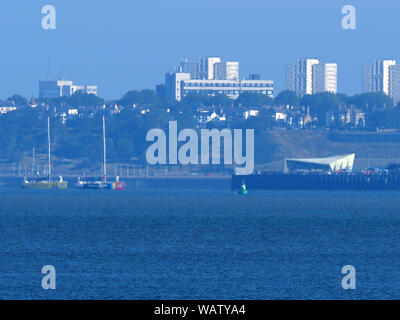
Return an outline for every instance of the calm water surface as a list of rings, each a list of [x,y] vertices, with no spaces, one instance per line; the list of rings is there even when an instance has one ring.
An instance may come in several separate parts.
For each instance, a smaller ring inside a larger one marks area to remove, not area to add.
[[[400,290],[400,192],[364,192],[278,191],[252,192],[247,196],[238,196],[229,189],[229,183],[191,188],[188,181],[183,189],[179,182],[163,187],[149,185],[140,188],[132,187],[124,192],[94,191],[28,191],[7,185],[0,187],[0,299],[384,299],[398,299]],[[346,291],[341,288],[341,267],[350,264],[357,268],[357,290]],[[54,265],[57,272],[57,290],[45,291],[41,287],[43,265]]]

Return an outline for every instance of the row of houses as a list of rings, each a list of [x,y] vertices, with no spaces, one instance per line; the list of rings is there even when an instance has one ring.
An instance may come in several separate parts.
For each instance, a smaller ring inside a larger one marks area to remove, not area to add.
[[[323,126],[319,115],[311,114],[310,109],[305,107],[281,106],[268,106],[248,108],[246,107],[226,108],[211,106],[205,106],[200,104],[192,110],[195,122],[198,127],[204,127],[211,123],[222,125],[230,125],[230,122],[237,120],[247,120],[252,118],[263,117],[266,121],[266,126],[286,128],[315,128]],[[70,120],[85,117],[92,118],[96,113],[105,111],[112,116],[120,113],[125,107],[114,102],[109,103],[106,105],[89,107],[85,106],[57,108],[43,103],[39,104],[32,98],[27,105],[31,109],[53,110],[63,124],[65,124]],[[329,111],[324,115],[325,119],[325,126],[328,128],[339,126],[349,128],[362,128],[366,127],[366,122],[365,113],[352,106],[339,108],[339,110]],[[0,115],[17,110],[18,107],[9,103],[0,102]],[[143,115],[152,111],[151,107],[134,104],[128,108]],[[172,112],[170,108],[166,108],[165,112],[169,113]]]
[[[296,129],[312,129],[321,126],[321,122],[317,115],[311,115],[309,108],[296,108],[288,106],[281,106],[279,107],[249,108],[240,108],[234,111],[225,111],[221,109],[210,107],[197,108],[195,118],[199,126],[203,127],[212,122],[218,124],[224,125],[235,120],[246,120],[259,117],[262,111],[270,118],[266,120],[264,116],[266,126]],[[366,124],[365,113],[353,107],[351,108],[343,108],[337,111],[328,111],[325,116],[326,122],[325,126],[328,128],[336,127],[357,128],[365,128]]]

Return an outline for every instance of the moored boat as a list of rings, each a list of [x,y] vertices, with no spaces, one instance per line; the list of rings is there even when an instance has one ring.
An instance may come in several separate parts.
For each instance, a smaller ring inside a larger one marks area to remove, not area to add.
[[[105,181],[104,177],[100,178],[84,178],[78,177],[78,181],[75,185],[76,190],[77,189],[96,189],[94,190],[103,189],[110,189],[109,183]]]
[[[48,176],[43,178],[35,178],[29,179],[25,177],[21,184],[21,188],[26,189],[68,189],[68,182],[63,180],[64,179],[60,176],[58,181],[53,181],[51,173],[51,150],[50,127],[50,120],[48,116],[48,126],[47,130],[48,136]]]
[[[87,178],[89,177],[84,178],[78,177],[78,181],[75,185],[75,189],[93,189],[97,190],[101,189],[105,189],[121,191],[125,189],[125,183],[119,181],[118,175],[113,183],[107,180],[107,168],[106,145],[106,133],[105,118],[103,115],[103,177],[99,178]]]
[[[65,180],[64,182],[61,176],[59,181],[52,181],[47,178],[31,179],[24,178],[23,183],[22,181],[21,187],[24,189],[66,189],[68,188],[68,184]]]

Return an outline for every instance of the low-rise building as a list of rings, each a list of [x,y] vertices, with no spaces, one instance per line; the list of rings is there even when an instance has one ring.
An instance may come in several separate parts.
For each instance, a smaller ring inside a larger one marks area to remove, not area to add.
[[[0,107],[0,114],[4,114],[17,110],[17,107],[3,106],[4,107]]]
[[[165,91],[166,89],[166,97],[174,99],[176,101],[181,101],[186,96],[193,94],[204,94],[214,96],[219,94],[227,96],[235,100],[241,93],[248,92],[267,95],[273,98],[274,92],[274,81],[270,80],[198,80],[196,79],[192,80],[189,73],[167,73],[166,78]]]
[[[181,82],[181,91],[184,97],[193,94],[219,95],[220,94],[225,95],[235,100],[241,93],[248,92],[267,95],[273,98],[274,90],[274,82],[269,80],[185,80]]]
[[[90,86],[74,85],[73,81],[67,80],[56,80],[54,81],[39,81],[39,98],[49,98],[68,97],[72,95],[77,92],[81,92],[87,94],[92,94],[98,96],[98,87],[92,85]]]

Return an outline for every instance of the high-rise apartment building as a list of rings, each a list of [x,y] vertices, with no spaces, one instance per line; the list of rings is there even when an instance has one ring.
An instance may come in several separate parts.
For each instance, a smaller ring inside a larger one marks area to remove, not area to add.
[[[288,64],[286,67],[286,86],[288,90],[294,91],[297,95],[302,96],[313,93],[313,66],[320,63],[318,59],[299,59],[296,64]]]
[[[214,65],[221,62],[221,59],[218,57],[202,57],[204,58],[200,58],[198,66],[199,69],[198,74],[198,79],[211,80],[215,79],[214,78]]]
[[[373,70],[372,65],[363,65],[362,70],[362,92],[365,93],[369,92],[373,92],[373,84],[372,86]]]
[[[314,94],[322,92],[328,92],[337,93],[337,63],[320,63],[319,59],[312,58],[314,59],[299,59],[296,64],[288,64],[286,67],[286,86],[287,90],[294,91],[297,95],[302,96],[309,94]]]
[[[296,86],[296,64],[287,64],[286,67],[286,89],[297,93]]]
[[[400,102],[400,65],[393,65],[389,67],[389,95],[393,100],[396,105]]]
[[[313,94],[324,92],[337,93],[337,63],[321,63],[313,65]]]
[[[363,88],[363,92],[382,92],[389,96],[390,93],[390,81],[389,76],[390,78],[389,69],[390,67],[396,65],[396,60],[375,60],[372,65],[363,65],[363,82],[362,86]]]
[[[220,62],[214,64],[214,75],[213,79],[218,80],[238,80],[239,78],[239,62]]]
[[[203,57],[198,60],[198,62],[191,62],[184,58],[176,69],[176,72],[181,73],[190,73],[191,79],[202,80],[211,80],[215,79],[222,80],[239,80],[239,62],[222,62],[220,57]]]
[[[177,72],[185,73],[189,73],[191,75],[191,79],[195,79],[199,78],[199,64],[195,62],[191,62],[187,60],[189,59],[184,58],[186,59],[182,59],[182,60],[178,68],[177,67]]]

